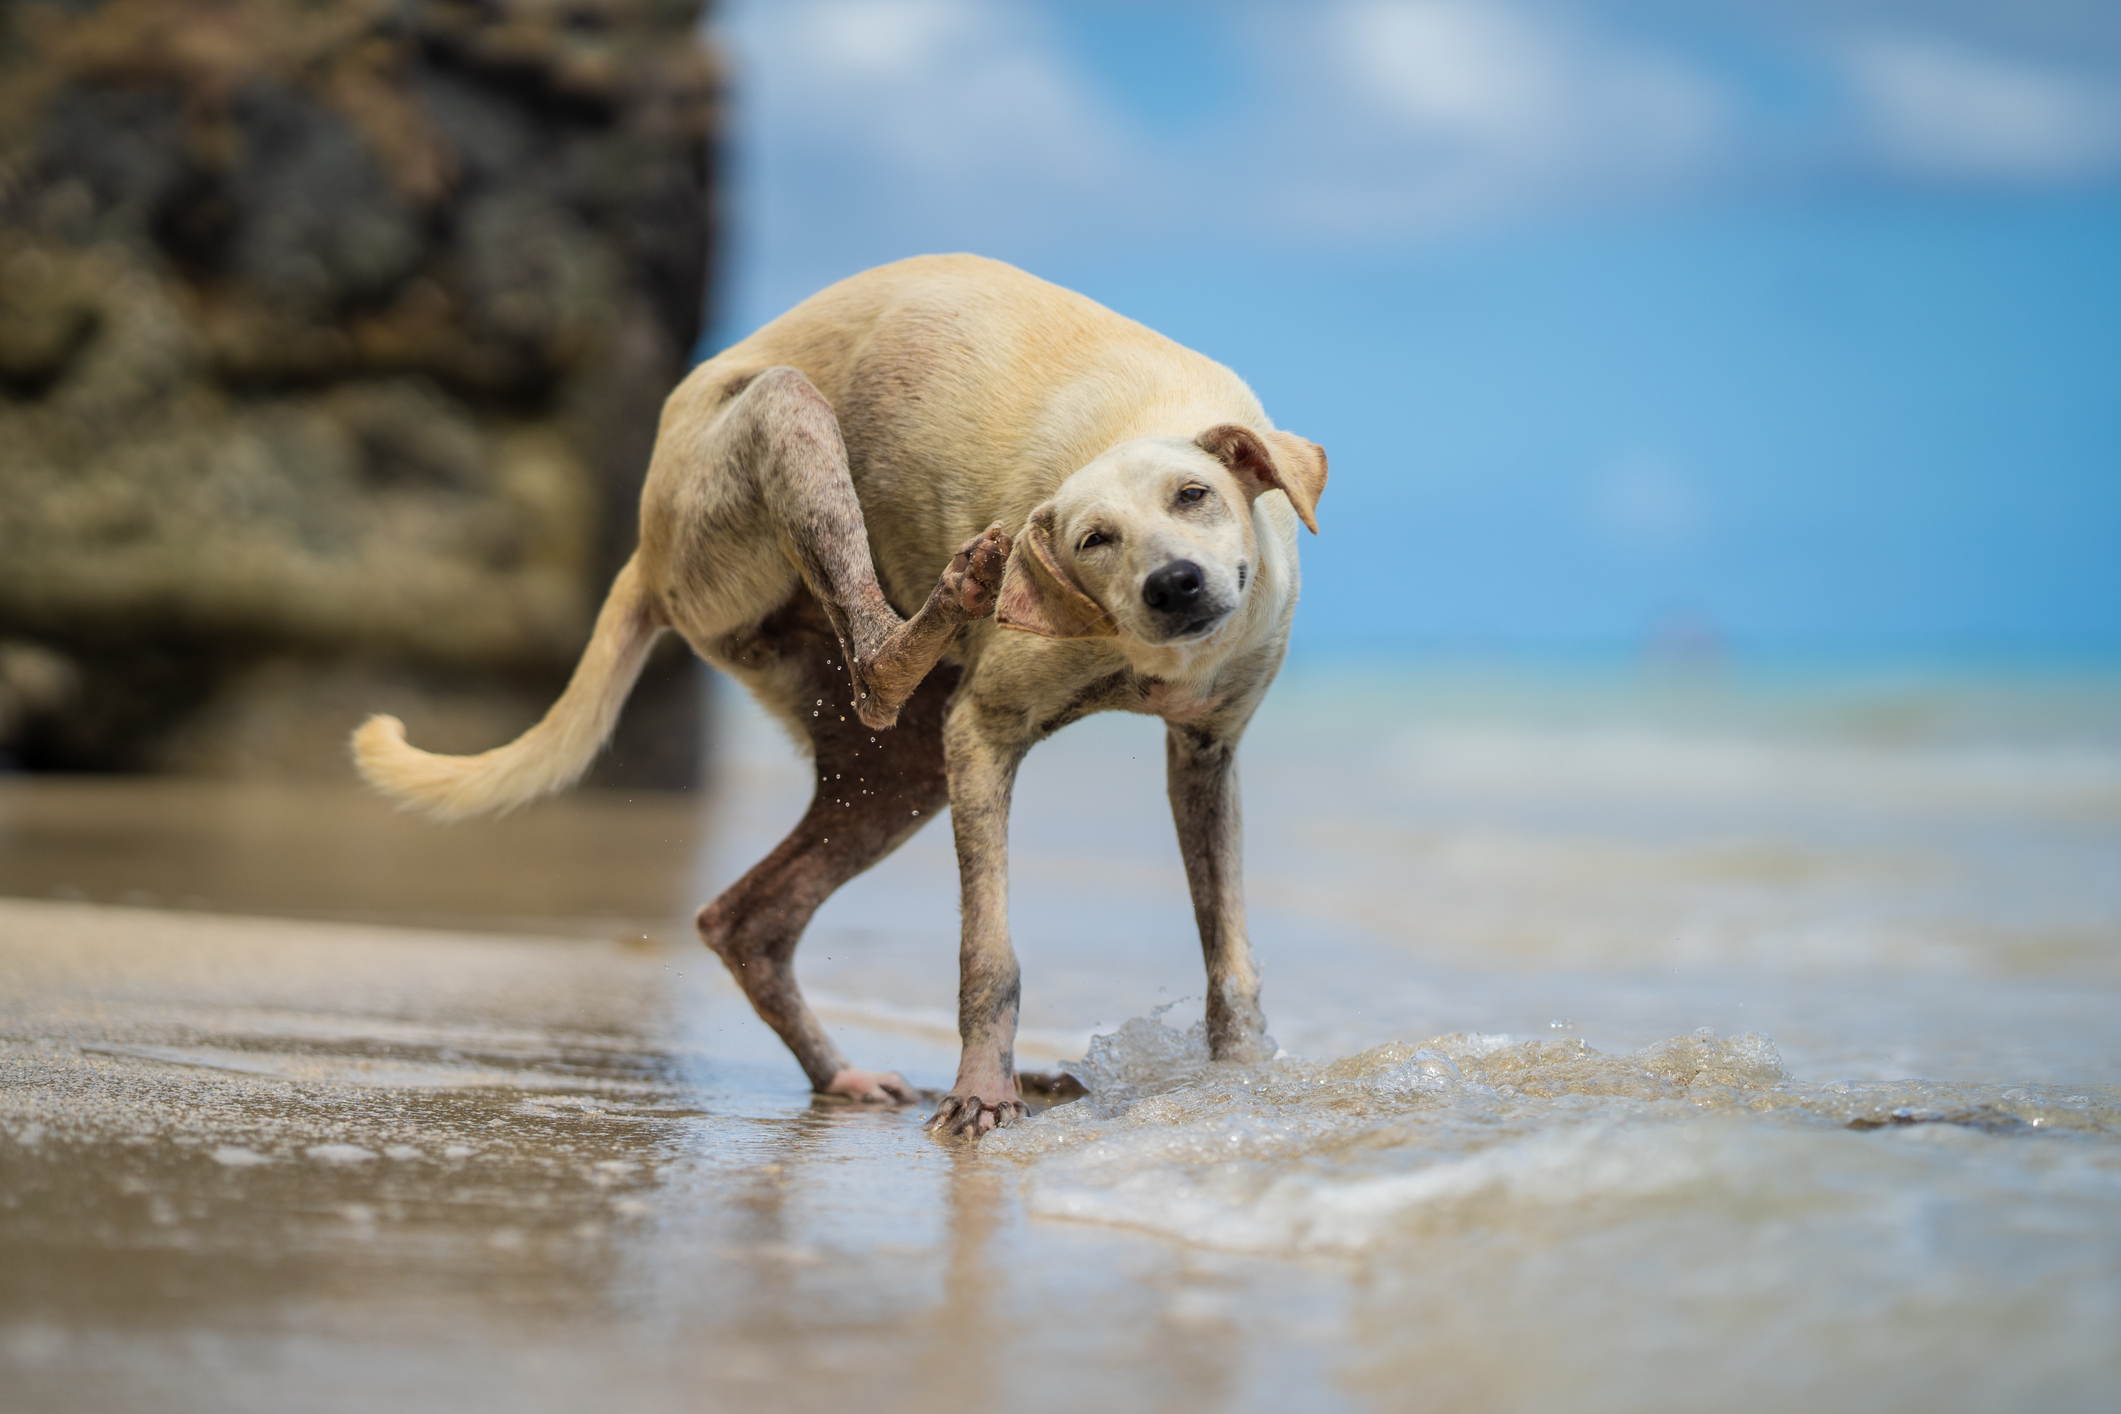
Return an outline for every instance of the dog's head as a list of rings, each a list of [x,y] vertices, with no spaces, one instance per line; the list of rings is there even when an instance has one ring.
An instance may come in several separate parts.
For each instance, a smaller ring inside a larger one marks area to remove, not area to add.
[[[1259,433],[1235,423],[1213,426],[1194,439],[1149,437],[1117,444],[1069,477],[1052,499],[1036,508],[1016,540],[999,594],[996,616],[1001,625],[1055,638],[1127,636],[1153,646],[1206,642],[1234,617],[1258,571],[1260,550],[1251,507],[1263,493],[1283,491],[1306,526],[1316,533],[1314,507],[1326,481],[1326,456],[1316,445],[1284,432]]]

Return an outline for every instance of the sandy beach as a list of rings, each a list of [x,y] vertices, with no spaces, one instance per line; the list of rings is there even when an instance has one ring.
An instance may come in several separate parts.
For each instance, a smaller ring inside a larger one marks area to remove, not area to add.
[[[1255,1068],[1207,1067],[1197,1035],[1199,961],[1164,803],[1154,723],[1096,718],[1035,752],[1018,793],[1013,908],[1025,979],[1023,1066],[1070,1064],[1092,1093],[976,1148],[932,1140],[916,1113],[824,1105],[685,929],[686,913],[760,854],[801,809],[805,769],[768,725],[725,697],[716,788],[702,800],[577,796],[502,823],[440,831],[345,790],[0,780],[0,1043],[0,1380],[9,1410],[766,1408],[1573,1409],[2103,1409],[2121,1371],[2121,729],[2111,682],[1382,678],[1309,672],[1281,686],[1245,746],[1250,898],[1279,1060]],[[802,953],[804,982],[854,1059],[942,1087],[954,1068],[955,893],[947,829],[931,829],[827,906]]]

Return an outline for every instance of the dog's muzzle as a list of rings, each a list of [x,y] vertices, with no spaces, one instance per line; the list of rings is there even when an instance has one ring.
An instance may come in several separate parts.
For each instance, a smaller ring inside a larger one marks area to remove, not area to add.
[[[1206,577],[1196,563],[1189,560],[1178,560],[1162,566],[1146,577],[1142,592],[1143,602],[1164,629],[1166,640],[1191,637],[1210,628],[1226,614],[1227,610],[1207,593]]]

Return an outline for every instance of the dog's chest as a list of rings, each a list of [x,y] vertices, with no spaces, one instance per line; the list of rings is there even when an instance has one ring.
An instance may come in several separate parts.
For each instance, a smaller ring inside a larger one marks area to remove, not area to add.
[[[1138,710],[1177,725],[1190,725],[1200,722],[1225,704],[1227,696],[1208,687],[1170,682],[1150,677],[1138,676],[1133,680],[1141,704]]]

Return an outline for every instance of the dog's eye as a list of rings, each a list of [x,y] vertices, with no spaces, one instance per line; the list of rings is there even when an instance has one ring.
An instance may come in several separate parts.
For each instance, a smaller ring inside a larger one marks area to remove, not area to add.
[[[1086,535],[1079,544],[1078,549],[1085,550],[1100,545],[1108,543],[1108,537],[1101,532],[1093,531]]]
[[[1207,487],[1192,484],[1179,491],[1178,497],[1179,501],[1185,503],[1193,503],[1201,500],[1207,495]]]

